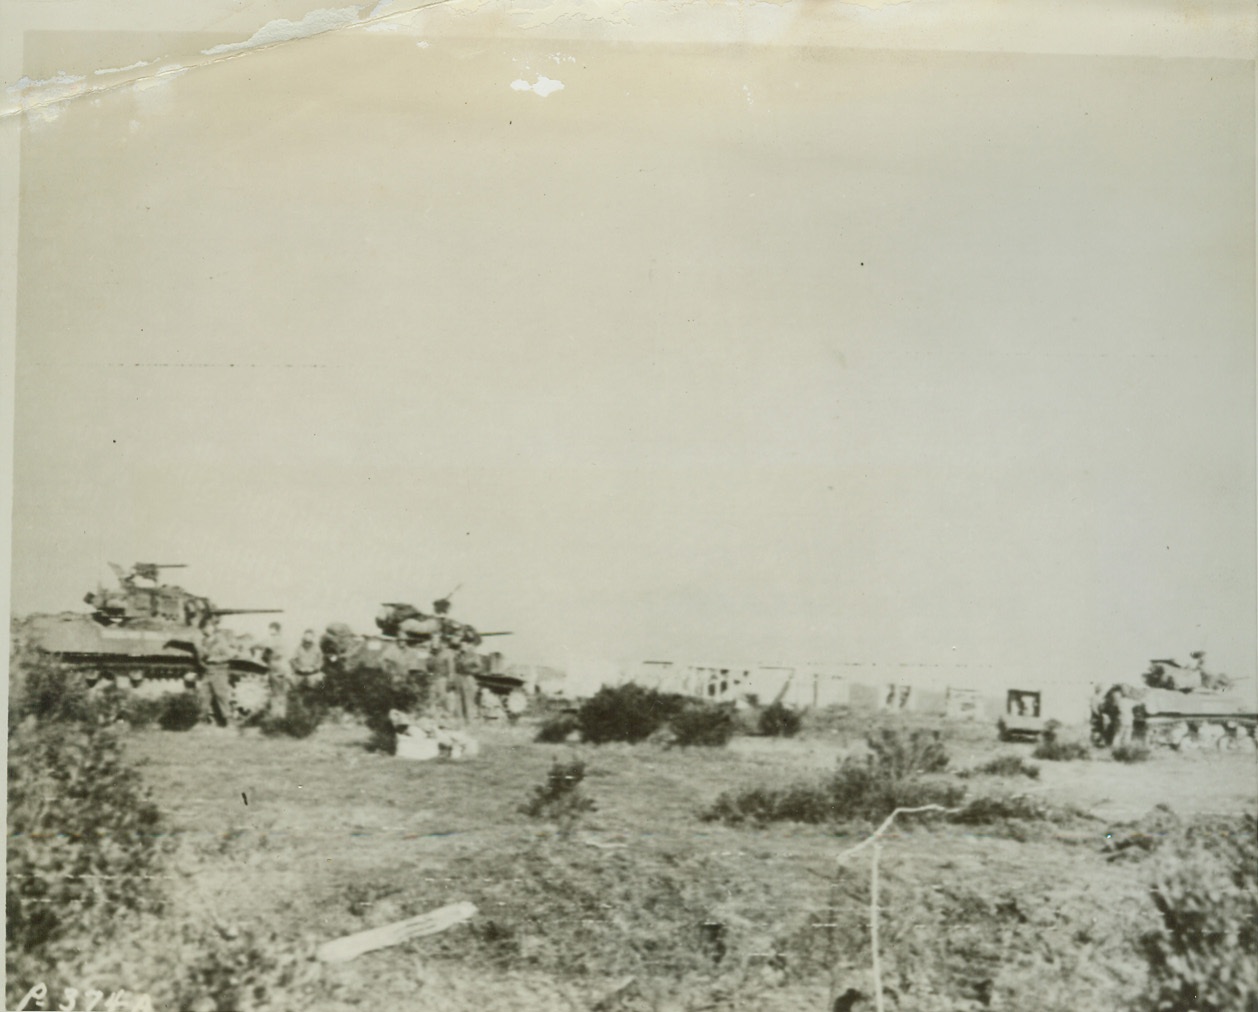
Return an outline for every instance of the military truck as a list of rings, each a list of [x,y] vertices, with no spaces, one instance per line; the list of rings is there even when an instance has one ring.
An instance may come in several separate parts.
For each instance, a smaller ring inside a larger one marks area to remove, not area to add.
[[[22,632],[25,641],[82,676],[89,689],[108,683],[148,695],[160,695],[193,687],[199,670],[198,652],[202,626],[208,618],[247,614],[276,614],[278,609],[219,608],[209,598],[161,581],[162,570],[185,568],[185,564],[136,563],[128,570],[110,562],[118,583],[116,587],[99,586],[85,595],[84,602],[93,608],[90,614],[71,612],[33,615],[24,620]],[[236,651],[228,666],[233,686],[233,707],[245,715],[266,705],[266,664],[261,646],[244,635],[232,635]]]
[[[1007,691],[1005,712],[998,721],[998,733],[1001,741],[1026,740],[1034,740],[1039,738],[1045,730],[1046,722],[1042,715],[1042,693],[1037,690],[1011,689]]]

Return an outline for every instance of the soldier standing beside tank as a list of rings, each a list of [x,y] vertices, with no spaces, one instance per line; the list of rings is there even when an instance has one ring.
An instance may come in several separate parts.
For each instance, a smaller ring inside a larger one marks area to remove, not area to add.
[[[455,675],[454,652],[441,636],[434,636],[428,662],[429,682],[429,705],[440,715],[449,715],[450,711],[449,695]]]
[[[1114,700],[1114,704],[1116,709],[1115,732],[1112,744],[1116,747],[1123,747],[1131,744],[1134,730],[1135,712],[1135,701],[1126,691],[1120,691]]]
[[[477,703],[478,684],[475,676],[483,671],[483,666],[480,656],[476,653],[474,644],[471,639],[464,639],[455,658],[458,700],[460,715],[465,723],[470,723],[478,716]]]
[[[308,629],[303,632],[301,641],[290,661],[290,667],[299,685],[315,685],[321,680],[324,655],[313,629]]]
[[[202,642],[200,650],[201,677],[197,683],[204,721],[223,727],[233,723],[229,663],[234,654],[234,648],[227,634],[221,630],[218,617],[210,613],[204,620],[202,626]]]
[[[288,661],[285,655],[286,651],[282,636],[282,628],[279,622],[274,621],[269,624],[268,635],[264,650],[264,654],[268,669],[269,710],[273,717],[282,718],[286,716],[289,681]]]

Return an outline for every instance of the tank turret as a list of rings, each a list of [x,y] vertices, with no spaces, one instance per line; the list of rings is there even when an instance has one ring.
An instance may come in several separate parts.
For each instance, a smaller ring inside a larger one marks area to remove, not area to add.
[[[162,569],[186,568],[184,564],[135,563],[129,572],[110,562],[120,585],[116,588],[99,587],[85,596],[84,601],[93,607],[92,618],[102,626],[133,625],[140,627],[171,625],[198,628],[211,616],[281,613],[279,609],[253,609],[219,608],[209,598],[189,592],[180,587],[159,582]]]

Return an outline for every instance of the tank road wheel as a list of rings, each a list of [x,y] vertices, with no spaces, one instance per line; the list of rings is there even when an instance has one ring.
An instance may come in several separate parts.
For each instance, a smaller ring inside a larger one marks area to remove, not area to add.
[[[1216,743],[1216,748],[1220,751],[1239,751],[1244,747],[1240,738],[1245,731],[1233,724],[1229,723],[1223,726],[1223,732],[1219,737]]]
[[[232,687],[232,707],[237,718],[243,719],[260,714],[267,708],[269,697],[266,675],[250,673],[238,676]]]

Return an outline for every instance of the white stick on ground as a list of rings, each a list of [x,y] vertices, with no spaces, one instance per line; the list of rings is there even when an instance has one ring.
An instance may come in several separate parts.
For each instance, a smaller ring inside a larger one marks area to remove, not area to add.
[[[936,811],[947,814],[956,813],[961,809],[949,808],[934,804],[924,806],[895,809],[872,834],[860,843],[840,853],[836,858],[836,863],[841,864],[844,860],[867,846],[872,846],[872,853],[870,877],[870,934],[875,1006],[876,1012],[885,1012],[881,973],[879,941],[879,911],[878,898],[879,888],[878,865],[879,852],[878,840],[891,827],[897,815]]]
[[[471,902],[461,902],[440,908],[418,916],[340,938],[321,945],[315,954],[320,961],[334,963],[349,961],[367,952],[399,944],[410,939],[438,933],[468,920],[479,911]]]

